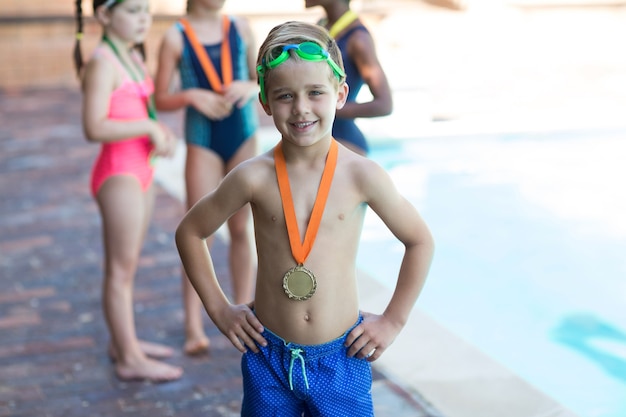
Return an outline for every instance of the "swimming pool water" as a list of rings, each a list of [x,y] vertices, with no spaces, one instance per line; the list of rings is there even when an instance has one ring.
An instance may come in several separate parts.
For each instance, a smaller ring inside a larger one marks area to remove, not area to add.
[[[416,206],[431,228],[436,242],[436,251],[429,277],[417,305],[441,324],[468,341],[582,417],[626,417],[626,230],[626,168],[622,162],[626,155],[625,128],[581,131],[424,138],[374,144],[370,156],[386,168],[403,194]],[[373,213],[367,214],[358,264],[386,286],[393,287],[403,250]]]

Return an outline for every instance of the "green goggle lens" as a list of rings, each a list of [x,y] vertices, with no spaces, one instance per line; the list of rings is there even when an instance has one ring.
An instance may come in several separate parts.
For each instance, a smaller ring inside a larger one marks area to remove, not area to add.
[[[263,58],[261,65],[257,66],[257,72],[259,76],[260,92],[261,99],[264,104],[267,103],[267,98],[265,93],[264,76],[267,69],[273,69],[286,61],[291,56],[289,52],[292,49],[301,59],[312,62],[317,62],[326,61],[332,69],[335,76],[339,79],[343,78],[345,75],[344,71],[333,61],[328,52],[315,42],[304,42],[300,44],[289,44],[284,46],[280,55],[268,62]]]

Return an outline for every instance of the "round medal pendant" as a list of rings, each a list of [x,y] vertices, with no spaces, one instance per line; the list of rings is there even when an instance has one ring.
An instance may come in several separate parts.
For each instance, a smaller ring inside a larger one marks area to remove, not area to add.
[[[316,291],[317,283],[315,277],[311,271],[301,265],[298,265],[286,272],[283,278],[283,288],[287,296],[291,299],[299,301],[306,300],[312,297]]]

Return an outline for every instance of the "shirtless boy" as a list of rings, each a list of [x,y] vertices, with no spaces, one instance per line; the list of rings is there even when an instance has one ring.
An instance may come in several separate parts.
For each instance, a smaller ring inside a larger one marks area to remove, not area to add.
[[[261,103],[282,137],[275,149],[243,162],[229,173],[215,190],[200,200],[184,217],[176,231],[176,241],[184,267],[208,314],[220,330],[243,355],[242,364],[244,392],[241,416],[320,416],[373,416],[371,363],[381,356],[402,329],[426,279],[434,248],[430,232],[415,208],[398,192],[387,173],[376,163],[349,150],[334,140],[331,131],[336,111],[345,103],[348,91],[339,50],[324,28],[301,22],[287,22],[272,29],[260,49],[257,60]],[[228,301],[217,280],[209,251],[204,243],[230,216],[247,203],[252,206],[258,261],[255,300],[248,305],[233,305]],[[359,311],[356,269],[356,257],[364,218],[368,205],[406,247],[393,296],[382,315]]]

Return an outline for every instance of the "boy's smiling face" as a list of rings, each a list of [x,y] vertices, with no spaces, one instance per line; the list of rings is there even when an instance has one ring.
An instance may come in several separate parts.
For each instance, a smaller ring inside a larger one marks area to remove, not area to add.
[[[309,146],[331,135],[332,127],[337,109],[344,106],[347,96],[348,88],[346,83],[339,83],[328,63],[324,62],[311,62],[293,58],[289,59],[272,70],[265,82],[267,104],[263,104],[264,111],[273,117],[275,125],[284,139],[301,146]]]

